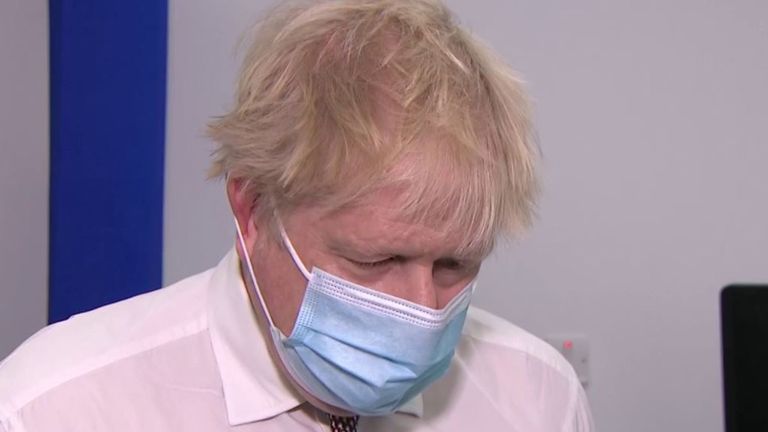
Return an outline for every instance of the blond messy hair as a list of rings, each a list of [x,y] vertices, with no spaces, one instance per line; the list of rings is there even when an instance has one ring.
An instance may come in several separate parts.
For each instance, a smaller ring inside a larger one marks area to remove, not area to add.
[[[242,67],[234,109],[209,125],[209,134],[217,144],[210,174],[244,180],[249,194],[260,199],[259,210],[270,216],[303,204],[323,203],[333,209],[355,204],[380,187],[401,186],[404,218],[425,223],[438,223],[443,230],[459,230],[463,236],[462,249],[489,253],[498,233],[515,234],[531,223],[537,187],[535,173],[536,150],[532,138],[528,103],[517,75],[456,24],[449,10],[437,0],[317,0],[284,4],[271,12],[258,26]]]

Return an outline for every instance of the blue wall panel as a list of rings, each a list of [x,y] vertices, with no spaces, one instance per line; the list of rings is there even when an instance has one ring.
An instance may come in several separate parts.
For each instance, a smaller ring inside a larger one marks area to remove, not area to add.
[[[162,261],[162,225],[167,35],[167,0],[114,1],[96,0],[50,0],[51,120],[50,273],[49,321],[54,322],[80,312],[157,288],[161,285]]]

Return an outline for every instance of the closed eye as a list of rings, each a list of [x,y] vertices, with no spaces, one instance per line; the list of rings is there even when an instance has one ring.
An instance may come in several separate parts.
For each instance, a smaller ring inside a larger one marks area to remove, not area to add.
[[[362,267],[366,268],[377,267],[385,265],[396,261],[397,257],[393,256],[381,260],[373,261],[359,261],[347,258],[347,260],[356,265]]]
[[[435,266],[448,270],[460,270],[466,267],[464,262],[455,259],[449,258],[443,258],[435,261]]]

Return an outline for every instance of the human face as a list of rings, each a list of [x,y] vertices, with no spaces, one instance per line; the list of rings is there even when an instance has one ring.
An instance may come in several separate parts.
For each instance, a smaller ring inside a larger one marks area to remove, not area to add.
[[[331,211],[315,206],[299,207],[283,217],[282,223],[300,258],[308,269],[315,267],[371,289],[434,309],[442,309],[477,275],[483,256],[470,252],[459,255],[461,233],[443,231],[439,226],[407,221],[403,216],[399,201],[400,193],[394,188],[385,188],[373,193],[357,205]],[[290,335],[303,298],[307,282],[280,241],[267,233],[269,229],[264,221],[253,221],[252,211],[241,216],[249,218],[249,227],[244,234],[246,245],[249,249],[256,278],[274,323],[285,335]],[[243,226],[240,214],[236,213]]]

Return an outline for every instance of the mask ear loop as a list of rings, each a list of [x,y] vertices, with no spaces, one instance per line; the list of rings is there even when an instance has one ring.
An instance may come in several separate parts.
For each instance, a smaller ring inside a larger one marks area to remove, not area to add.
[[[263,296],[256,280],[249,253],[246,247],[240,226],[240,225],[236,217],[233,216],[237,232],[238,240],[244,255],[247,269],[251,281],[253,285],[258,299],[262,309],[267,318],[271,328],[276,328],[273,320],[264,300]]]
[[[281,236],[284,243],[288,251],[291,256],[294,263],[308,281],[311,279],[311,273],[307,269],[298,255],[289,238],[278,215],[278,224]]]

